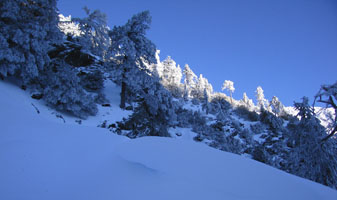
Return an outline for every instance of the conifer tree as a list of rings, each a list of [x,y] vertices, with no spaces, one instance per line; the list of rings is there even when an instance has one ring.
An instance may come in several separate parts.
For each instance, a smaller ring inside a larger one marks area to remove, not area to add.
[[[73,37],[77,37],[81,36],[81,31],[78,24],[74,22],[70,15],[67,17],[62,14],[59,14],[59,21],[58,26],[61,31],[62,32],[67,36]]]
[[[123,26],[115,26],[112,31],[108,32],[111,40],[110,54],[113,58],[114,63],[117,68],[114,72],[119,74],[116,81],[121,84],[121,98],[120,107],[125,108],[126,99],[127,93],[136,93],[142,90],[140,85],[141,77],[137,76],[140,70],[146,71],[147,69],[145,63],[149,64],[157,62],[155,57],[156,51],[155,45],[145,36],[146,32],[150,27],[151,19],[150,15],[148,11],[145,11],[135,15]]]
[[[67,64],[63,59],[57,58],[53,58],[51,62],[45,68],[40,74],[38,81],[40,85],[43,96],[44,101],[50,106],[55,108],[56,110],[68,112],[76,116],[84,119],[91,115],[96,115],[98,111],[96,104],[95,104],[93,96],[85,91],[83,87],[80,83],[80,78],[76,74],[72,67]]]
[[[209,93],[208,93],[206,88],[204,88],[204,95],[203,100],[202,109],[205,110],[206,114],[209,114],[210,106],[210,102],[209,104],[210,100]]]
[[[205,98],[205,95],[206,93],[209,98],[213,92],[213,88],[211,84],[210,84],[206,78],[205,79],[201,73],[200,75],[197,84],[192,96],[195,98],[201,99]]]
[[[89,52],[104,59],[106,57],[107,51],[110,45],[110,39],[108,33],[109,29],[108,28],[106,19],[106,15],[98,10],[94,10],[92,13],[87,7],[84,7],[84,11],[86,12],[87,17],[83,18],[74,18],[73,21],[77,23],[81,34],[79,38],[80,44]]]
[[[280,116],[286,115],[285,114],[285,112],[283,104],[282,104],[276,96],[273,96],[272,100],[270,102],[271,108],[272,106],[272,111],[273,111],[275,115]]]
[[[242,100],[240,100],[240,103],[250,111],[252,111],[254,108],[254,104],[251,98],[250,100],[245,92],[244,91]]]
[[[174,96],[177,96],[178,98],[181,88],[181,83],[182,73],[181,69],[179,65],[177,66],[174,60],[169,56],[162,62],[161,63],[162,70],[161,77],[161,81],[165,88],[166,88],[172,92]]]
[[[290,131],[289,142],[293,147],[290,153],[287,157],[288,161],[288,170],[292,173],[297,175],[332,187],[337,189],[337,172],[336,143],[335,139],[324,142],[321,142],[321,138],[326,136],[325,128],[321,125],[319,120],[316,117],[314,113],[313,108],[309,105],[307,97],[303,97],[303,101],[300,103],[295,103],[295,108],[299,111],[298,116],[301,118],[299,122],[296,118],[292,119],[288,125]]]
[[[155,59],[156,59],[155,63],[150,64],[148,65],[146,64],[148,69],[152,72],[152,74],[159,78],[161,78],[163,75],[163,69],[164,71],[162,63],[160,60],[160,55],[159,57],[160,51],[161,50],[156,50]]]
[[[260,110],[265,110],[269,112],[271,112],[270,106],[267,100],[265,99],[264,92],[261,86],[258,86],[256,90],[256,93],[257,105]]]
[[[195,89],[196,85],[198,81],[197,77],[191,69],[187,63],[183,71],[184,77],[184,97],[185,99],[191,97],[192,94]]]
[[[169,137],[168,127],[173,125],[177,117],[175,113],[175,105],[173,104],[172,97],[171,93],[164,88],[159,82],[159,81],[151,76],[147,75],[147,82],[145,85],[144,92],[141,97],[136,100],[137,106],[134,110],[133,114],[127,119],[122,123],[122,128],[129,130],[126,135],[132,138],[146,136],[162,136]]]
[[[23,84],[26,85],[39,75],[39,71],[43,70],[45,66],[50,61],[47,53],[53,43],[58,43],[62,37],[57,26],[58,21],[56,4],[56,0],[2,0],[0,3],[0,74],[5,77],[9,75],[17,74],[23,80]]]
[[[233,82],[229,80],[225,80],[222,87],[222,90],[227,89],[230,93],[231,103],[233,103],[232,93],[235,91],[234,84]]]

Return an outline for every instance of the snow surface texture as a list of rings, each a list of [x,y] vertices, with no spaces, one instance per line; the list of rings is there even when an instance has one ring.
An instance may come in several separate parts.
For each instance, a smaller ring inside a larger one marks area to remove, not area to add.
[[[31,103],[37,103],[24,92],[17,87],[0,81],[0,88],[2,92],[0,118],[1,127],[0,138],[0,199],[7,200],[17,200],[28,199],[37,200],[70,199],[92,200],[155,199],[222,199],[256,199],[260,200],[281,199],[303,199],[310,200],[337,199],[337,191],[321,185],[286,173],[258,162],[236,155],[224,152],[211,148],[204,144],[183,139],[148,137],[131,140],[125,137],[112,134],[106,129],[69,123],[54,121],[55,116],[45,112],[38,114]],[[186,136],[189,130],[174,130]],[[42,104],[38,107],[43,110]],[[117,112],[110,115],[121,114]]]

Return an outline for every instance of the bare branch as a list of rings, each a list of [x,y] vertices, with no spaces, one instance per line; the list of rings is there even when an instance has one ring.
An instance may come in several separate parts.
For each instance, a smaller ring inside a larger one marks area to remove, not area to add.
[[[335,126],[335,127],[331,132],[330,134],[329,134],[320,141],[322,142],[326,141],[330,138],[335,134],[337,130],[337,126]]]
[[[337,108],[337,106],[333,99],[332,95],[330,95],[329,98],[331,106],[336,110]]]

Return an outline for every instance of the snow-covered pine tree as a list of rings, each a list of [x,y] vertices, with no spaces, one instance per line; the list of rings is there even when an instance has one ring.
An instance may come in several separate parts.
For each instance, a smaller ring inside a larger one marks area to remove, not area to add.
[[[94,115],[98,112],[93,96],[85,91],[80,83],[80,80],[73,68],[66,63],[63,59],[58,58],[54,58],[50,63],[41,73],[38,79],[41,89],[43,96],[44,101],[49,105],[60,111],[65,111],[70,113],[76,116],[85,119],[90,115]]]
[[[160,60],[160,50],[156,50],[156,52],[155,56],[156,62],[149,65],[147,67],[152,73],[154,75],[158,77],[159,78],[161,78],[163,75],[163,66],[161,61]]]
[[[63,36],[58,27],[58,17],[56,5],[56,0],[17,0],[13,1],[5,0],[0,2],[0,72],[3,76],[12,75],[16,75],[32,90],[40,92],[47,104],[54,107],[59,110],[69,112],[77,116],[84,118],[88,115],[96,115],[97,109],[91,96],[87,94],[79,83],[79,79],[76,74],[73,68],[65,62],[67,56],[59,56],[60,52],[65,51],[65,49],[58,51],[56,48],[63,45]],[[55,51],[58,52],[52,56]]]
[[[173,95],[177,97],[181,97],[183,95],[181,94],[182,88],[181,83],[182,75],[182,71],[179,65],[177,66],[175,61],[169,56],[162,62],[161,63],[162,70],[161,77],[161,81],[165,88],[172,92]]]
[[[111,40],[110,55],[113,59],[114,65],[117,69],[113,69],[113,73],[119,74],[116,78],[117,83],[121,84],[121,100],[120,107],[125,108],[126,99],[127,95],[131,96],[131,94],[135,95],[142,92],[142,85],[138,84],[141,82],[141,76],[136,76],[139,70],[147,71],[148,70],[145,63],[150,64],[156,62],[156,48],[154,44],[145,36],[146,32],[150,27],[151,17],[148,11],[145,11],[135,15],[123,26],[115,26],[112,31],[108,32]]]
[[[210,97],[210,93],[206,91],[208,90],[205,88],[204,89],[203,101],[202,108],[206,113],[208,116],[210,109],[210,101],[211,101]]]
[[[94,94],[96,102],[102,103],[106,100],[102,92],[102,88],[104,87],[104,78],[103,74],[107,71],[103,60],[107,60],[107,51],[110,45],[110,39],[108,34],[109,28],[107,27],[106,16],[98,10],[91,12],[86,6],[84,9],[87,15],[85,18],[71,18],[71,16],[65,17],[60,14],[59,17],[60,18],[59,27],[62,32],[67,35],[66,41],[61,45],[57,47],[53,50],[54,54],[58,54],[59,58],[63,53],[64,60],[70,65],[77,68],[76,69],[77,74],[80,79],[80,83],[84,89]]]
[[[69,35],[66,39],[62,44],[56,45],[48,52],[49,56],[53,61],[55,66],[59,65],[54,63],[60,63],[59,59],[63,61],[67,64],[63,68],[58,66],[59,70],[63,70],[68,67],[71,69],[65,69],[72,72],[67,77],[72,81],[79,78],[80,82],[80,87],[93,95],[96,102],[99,103],[103,103],[105,100],[102,90],[104,86],[104,76],[105,68],[100,57],[96,56],[90,52],[89,52],[87,47],[83,47],[84,44],[78,40],[82,36]],[[43,88],[48,86],[49,82],[41,82]],[[53,74],[55,75],[62,76],[61,72],[59,74]],[[50,74],[44,73],[45,76],[49,76]],[[70,26],[71,30],[73,30],[74,26]],[[81,89],[79,88],[75,91],[80,91]],[[70,78],[72,76],[76,76],[78,77]],[[63,30],[64,33],[67,30]],[[50,69],[47,70],[51,71]]]
[[[83,18],[75,18],[71,19],[78,25],[81,35],[78,38],[80,43],[84,48],[84,49],[93,54],[103,59],[110,59],[106,58],[108,49],[110,45],[110,39],[108,34],[109,30],[106,19],[106,15],[98,10],[94,10],[92,13],[87,7],[84,7],[84,11],[86,12],[87,17]]]
[[[77,37],[81,36],[81,31],[78,24],[76,24],[70,16],[67,17],[62,14],[59,14],[59,21],[58,26],[61,31],[62,32],[67,36],[73,37]]]
[[[206,91],[209,101],[212,97],[213,91],[213,86],[208,81],[205,77],[204,79],[204,84],[205,82],[204,89],[204,96],[205,98],[205,93]]]
[[[56,0],[2,0],[0,3],[0,75],[5,76],[17,74],[23,81],[24,85],[30,84],[31,81],[39,75],[39,71],[43,70],[44,66],[50,62],[47,52],[50,48],[50,44],[59,42],[62,36],[57,26],[58,20],[56,4]]]
[[[247,110],[252,111],[253,111],[255,106],[251,98],[250,100],[245,92],[243,93],[243,97],[240,101],[240,104],[244,106]]]
[[[200,99],[200,100],[204,98],[205,98],[205,92],[207,93],[208,97],[211,97],[211,95],[213,92],[213,88],[211,84],[210,84],[206,78],[205,79],[201,73],[199,76],[198,82],[196,83],[195,90],[192,91],[191,95],[193,98]]]
[[[175,112],[176,106],[173,102],[171,93],[165,89],[159,81],[159,80],[145,73],[143,75],[148,76],[143,79],[147,81],[144,84],[144,92],[136,101],[137,105],[132,115],[127,119],[120,123],[121,129],[125,129],[127,131],[126,135],[132,138],[146,136],[160,136],[169,137],[168,127],[174,125],[177,117]]]
[[[276,96],[273,96],[271,102],[270,100],[270,105],[274,114],[277,116],[282,117],[280,116],[285,116],[286,114],[286,112],[283,105],[280,101]]]
[[[256,90],[256,93],[257,105],[260,110],[265,110],[271,112],[270,106],[268,102],[269,101],[265,99],[264,92],[261,86],[258,86]]]
[[[332,139],[322,142],[321,139],[327,135],[326,131],[314,114],[313,108],[309,104],[308,97],[303,97],[303,101],[300,103],[295,103],[295,108],[299,111],[298,116],[302,119],[298,120],[294,117],[287,126],[289,130],[288,143],[292,148],[288,156],[287,155],[288,166],[287,170],[294,174],[323,184],[337,189],[337,176],[336,139]]]
[[[232,92],[233,93],[235,91],[234,84],[233,82],[229,80],[225,80],[222,87],[222,90],[226,89],[227,90],[230,92],[231,103],[233,104]]]
[[[222,121],[227,119],[229,115],[229,111],[232,109],[232,105],[226,100],[223,93],[215,93],[214,95],[213,93],[210,103],[210,108],[209,113],[210,113],[216,116],[218,121]]]
[[[197,77],[191,69],[188,64],[185,64],[185,67],[183,71],[184,77],[184,98],[186,99],[192,97],[192,95],[196,87],[196,85],[198,81]]]

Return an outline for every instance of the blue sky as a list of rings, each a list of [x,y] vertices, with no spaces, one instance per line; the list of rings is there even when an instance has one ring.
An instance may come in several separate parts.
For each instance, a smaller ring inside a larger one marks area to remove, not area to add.
[[[58,0],[58,7],[61,13],[78,17],[84,17],[84,5],[93,10],[98,9],[107,14],[109,26],[122,25],[133,15],[144,10],[150,10],[152,17],[152,25],[148,35],[161,51],[161,60],[169,55],[182,67],[187,63],[197,75],[203,74],[213,86],[216,91],[221,91],[221,87],[224,80],[232,80],[236,89],[233,95],[235,99],[241,99],[244,92],[255,101],[255,91],[257,86],[262,86],[267,99],[271,100],[272,96],[277,96],[286,105],[292,105],[293,101],[299,101],[301,97],[308,96],[311,100],[318,90],[321,84],[331,84],[337,81],[337,0],[331,0],[193,0],[172,0],[168,1],[154,0],[125,0],[121,1],[109,0]]]

